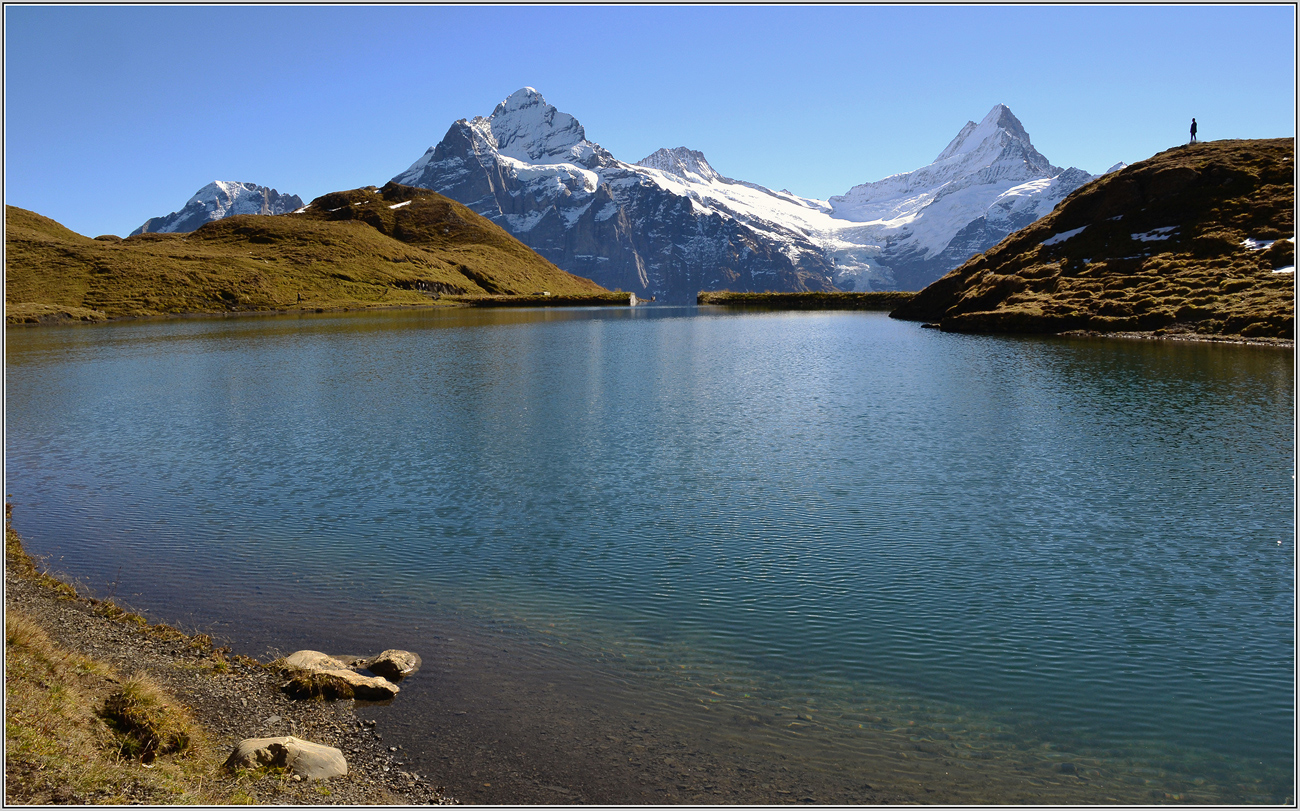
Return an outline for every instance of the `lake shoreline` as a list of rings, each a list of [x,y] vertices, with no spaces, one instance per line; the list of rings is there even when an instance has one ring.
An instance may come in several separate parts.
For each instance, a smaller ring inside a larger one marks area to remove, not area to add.
[[[444,301],[432,300],[426,304],[407,304],[372,307],[308,307],[268,310],[167,313],[132,316],[117,316],[94,320],[55,316],[36,321],[7,321],[5,327],[29,328],[117,323],[239,318],[252,317],[422,310],[521,307],[579,308],[593,306],[632,306],[628,304],[610,302],[607,297],[597,297],[590,303],[574,303],[571,296],[558,297],[553,301],[531,296],[522,296],[511,302],[504,297],[489,297],[479,301],[450,298]],[[1076,337],[1192,343],[1208,343],[1289,349],[1294,349],[1295,339],[1203,334],[1194,332],[1150,331],[1105,332],[1094,330],[1069,330],[1045,334],[1060,337]],[[705,298],[703,291],[696,306],[718,306],[733,310],[814,312],[829,311],[885,312],[887,307],[851,303],[820,305],[813,301],[789,298],[810,294],[726,294],[726,299]],[[979,333],[1003,335],[1026,335],[1026,333]],[[939,325],[923,324],[923,328],[935,329]]]
[[[42,686],[51,696],[86,695],[94,702],[131,674],[143,674],[160,685],[168,699],[194,720],[198,745],[186,759],[198,774],[160,785],[132,776],[143,766],[127,757],[99,775],[45,757],[22,744],[40,734],[29,719],[40,716],[35,706],[11,693],[6,710],[6,803],[171,802],[226,802],[283,805],[356,804],[455,804],[442,787],[401,769],[403,754],[394,754],[382,743],[382,732],[356,716],[356,701],[292,701],[279,690],[280,676],[263,664],[218,646],[206,634],[187,634],[163,623],[152,624],[109,599],[99,600],[52,576],[24,548],[21,539],[6,519],[5,617],[36,625],[48,638],[44,655],[81,662],[74,674],[46,675]],[[287,773],[234,774],[221,767],[225,757],[243,738],[291,735],[344,750],[349,774],[321,782],[290,781]],[[7,687],[12,688],[12,656],[17,653],[6,644]],[[98,751],[71,751],[85,763],[96,760]],[[148,767],[162,773],[173,765],[161,757]],[[97,718],[76,719],[96,729]]]
[[[1195,333],[1180,333],[1172,332],[1160,334],[1153,332],[1103,332],[1088,330],[1074,330],[1055,334],[1060,337],[1103,338],[1148,341],[1171,341],[1175,342],[1221,344],[1288,349],[1294,349],[1295,339],[1212,335]]]
[[[370,312],[487,307],[546,307],[631,306],[629,297],[617,300],[614,294],[599,294],[591,296],[521,296],[453,297],[431,298],[428,302],[371,306],[304,306],[289,308],[212,311],[195,311],[95,317],[81,317],[69,312],[67,308],[28,320],[12,320],[7,314],[5,327],[67,326],[77,324],[93,324],[227,318],[250,316],[294,315],[352,312]]]
[[[419,752],[399,724],[377,721],[374,711],[402,701],[402,696],[383,702],[293,700],[279,689],[284,678],[267,665],[217,643],[239,644],[239,640],[186,633],[162,622],[153,623],[110,598],[98,599],[54,575],[24,548],[21,536],[6,523],[6,614],[37,624],[54,642],[53,652],[109,671],[111,684],[138,673],[158,681],[169,698],[194,718],[198,733],[206,793],[196,796],[194,783],[179,785],[180,796],[167,796],[139,781],[120,796],[86,791],[81,775],[58,784],[59,770],[8,751],[6,803],[35,804],[62,802],[227,803],[265,805],[407,805],[490,804],[494,805],[735,803],[772,805],[814,801],[815,788],[799,790],[773,775],[764,776],[762,788],[742,777],[740,792],[729,799],[709,786],[703,793],[682,791],[679,758],[705,755],[683,752],[681,740],[664,753],[663,762],[639,761],[622,772],[621,756],[608,761],[608,736],[591,729],[584,750],[546,753],[546,732],[534,748],[524,741],[530,735],[512,719],[483,726],[475,721],[462,731],[432,727],[426,752]],[[290,735],[343,750],[349,775],[320,782],[290,782],[286,773],[232,774],[219,765],[242,738]],[[531,751],[534,779],[520,782],[516,764],[495,763],[492,784],[474,776],[465,799],[449,794],[459,770],[454,767],[446,774],[430,773],[429,761],[455,762],[504,735]],[[872,804],[926,804],[926,798],[868,787],[853,802]],[[51,692],[85,689],[84,685],[47,678]],[[508,794],[474,795],[495,783],[515,784]],[[710,756],[704,758],[713,780],[729,769]],[[138,762],[118,762],[128,784]],[[796,783],[809,775],[784,778]],[[644,756],[645,746],[629,750]]]

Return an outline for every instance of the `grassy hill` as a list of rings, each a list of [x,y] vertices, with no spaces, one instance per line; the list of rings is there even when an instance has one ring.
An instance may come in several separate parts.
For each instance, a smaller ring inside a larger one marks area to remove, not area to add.
[[[1294,143],[1289,139],[1215,141],[1177,147],[1087,184],[1062,201],[1053,212],[939,279],[891,314],[897,318],[937,322],[943,330],[974,332],[1149,332],[1289,338],[1294,336],[1294,274],[1274,271],[1295,265],[1294,224]]]
[[[179,313],[222,313],[248,311],[382,307],[433,304],[437,295],[526,295],[544,292],[571,297],[607,293],[595,283],[560,270],[488,220],[435,192],[390,184],[379,190],[373,187],[324,195],[311,203],[303,213],[277,216],[244,215],[215,221],[187,234],[142,234],[124,239],[113,236],[86,238],[39,214],[6,205],[6,314],[9,324],[69,319],[86,320]]]

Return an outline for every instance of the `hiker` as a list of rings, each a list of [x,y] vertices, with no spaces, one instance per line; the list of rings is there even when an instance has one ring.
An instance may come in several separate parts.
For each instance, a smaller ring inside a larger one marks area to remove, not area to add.
[[[1197,124],[1195,118],[1193,118],[1191,123],[1190,130],[1190,143],[1197,143]]]

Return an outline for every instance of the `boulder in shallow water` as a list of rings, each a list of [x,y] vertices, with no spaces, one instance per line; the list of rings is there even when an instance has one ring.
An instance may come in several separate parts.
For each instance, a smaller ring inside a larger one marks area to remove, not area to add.
[[[312,670],[287,668],[281,671],[289,679],[282,688],[294,698],[322,698],[329,700],[357,698],[362,700],[381,701],[393,698],[399,691],[398,687],[382,677],[374,676],[365,676],[354,671],[345,669],[325,670]]]
[[[346,776],[347,772],[346,760],[339,749],[298,739],[292,736],[271,738],[253,738],[242,740],[234,749],[225,764],[227,768],[255,768],[261,766],[284,768],[305,779],[316,780]]]
[[[351,670],[329,670],[321,673],[340,679],[351,687],[354,697],[358,699],[376,701],[392,699],[401,689],[386,678],[379,676],[366,676]]]
[[[303,650],[294,653],[272,664],[289,680],[284,686],[285,691],[294,697],[305,698],[323,698],[329,700],[354,698],[375,701],[391,699],[399,692],[399,688],[383,677],[362,675],[348,668],[365,665],[365,661],[346,662],[317,651]]]
[[[422,661],[418,654],[402,650],[390,649],[383,652],[365,662],[365,667],[378,676],[394,681],[399,680],[415,672],[422,665]]]

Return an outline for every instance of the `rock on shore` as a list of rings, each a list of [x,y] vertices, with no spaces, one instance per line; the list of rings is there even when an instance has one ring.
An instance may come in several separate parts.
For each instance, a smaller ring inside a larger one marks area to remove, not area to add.
[[[259,766],[270,766],[287,769],[293,774],[308,780],[318,780],[346,776],[348,772],[345,758],[339,749],[301,740],[293,736],[245,739],[239,743],[226,761],[227,768],[255,768]]]

